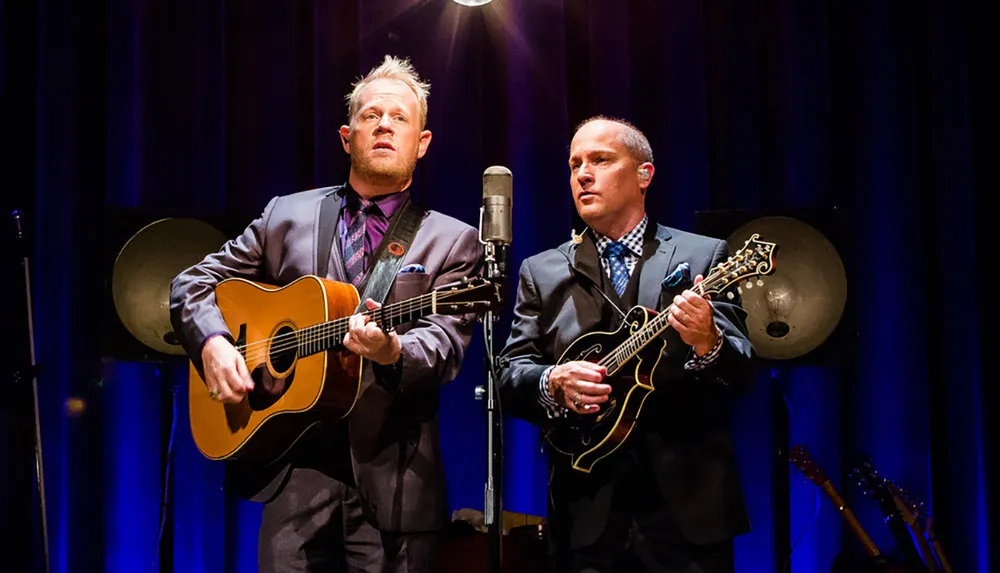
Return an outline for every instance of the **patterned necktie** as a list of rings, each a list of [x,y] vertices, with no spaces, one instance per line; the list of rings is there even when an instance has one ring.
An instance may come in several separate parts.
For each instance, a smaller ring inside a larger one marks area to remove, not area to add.
[[[622,243],[617,241],[613,241],[605,248],[604,255],[609,260],[611,275],[611,279],[614,285],[616,291],[620,297],[625,289],[630,277],[624,256],[627,247]]]
[[[372,204],[368,199],[360,198],[360,203],[350,226],[347,231],[347,236],[345,252],[345,268],[348,280],[356,286],[360,283],[364,275],[364,248],[366,232],[366,216]]]

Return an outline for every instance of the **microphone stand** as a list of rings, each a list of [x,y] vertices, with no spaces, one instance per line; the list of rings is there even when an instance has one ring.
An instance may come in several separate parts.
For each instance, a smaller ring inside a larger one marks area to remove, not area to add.
[[[488,462],[487,480],[485,485],[484,524],[488,529],[489,545],[489,572],[494,573],[502,573],[502,490],[501,486],[502,474],[502,414],[499,410],[499,400],[496,385],[496,363],[493,350],[493,324],[497,319],[492,309],[486,311],[483,319],[486,350],[486,366],[487,384],[485,389],[481,386],[476,387],[476,398],[481,400],[485,394],[488,424]],[[490,282],[503,277],[502,263],[504,246],[481,240],[484,245],[485,276]],[[496,253],[499,248],[500,256]]]
[[[40,425],[37,373],[34,339],[33,316],[31,293],[31,285],[29,259],[27,254],[28,250],[24,243],[23,231],[21,224],[21,210],[16,210],[12,213],[16,226],[17,238],[22,255],[22,262],[24,269],[25,292],[27,305],[26,309],[28,325],[30,356],[30,363],[29,368],[31,373],[33,390],[35,459],[37,487],[39,496],[43,541],[44,560],[46,573],[50,571],[46,500],[44,483],[42,443]]]

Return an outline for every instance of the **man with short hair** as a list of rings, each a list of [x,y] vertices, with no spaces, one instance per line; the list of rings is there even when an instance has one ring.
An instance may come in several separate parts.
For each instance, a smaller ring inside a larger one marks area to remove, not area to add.
[[[558,572],[612,572],[729,573],[733,571],[733,537],[750,529],[727,426],[730,401],[748,386],[751,346],[739,300],[709,301],[691,289],[729,256],[726,242],[658,225],[645,212],[645,197],[654,176],[653,154],[647,138],[629,122],[597,116],[580,124],[572,140],[569,159],[570,183],[576,208],[589,229],[573,240],[523,261],[511,332],[501,356],[500,389],[505,411],[551,431],[571,416],[594,416],[611,392],[606,367],[583,359],[556,364],[570,345],[584,334],[615,331],[630,308],[637,305],[668,313],[667,345],[652,376],[652,391],[643,404],[637,424],[621,446],[586,473],[573,468],[567,456],[550,450],[549,518]]]
[[[236,461],[227,466],[227,486],[237,494],[265,503],[259,539],[259,569],[268,572],[435,572],[439,532],[447,520],[444,474],[439,445],[438,388],[456,377],[474,330],[474,315],[431,315],[387,332],[361,314],[355,314],[342,344],[365,360],[359,397],[346,421],[327,420],[307,433],[280,462],[267,467]],[[341,127],[342,145],[352,160],[347,184],[273,198],[243,234],[175,278],[171,290],[171,319],[187,351],[203,375],[210,396],[225,403],[239,403],[255,385],[215,302],[214,289],[222,279],[239,277],[281,286],[326,267],[325,278],[362,287],[371,276],[375,258],[391,224],[410,206],[409,190],[416,162],[426,154],[432,136],[426,128],[428,89],[407,61],[390,56],[357,83],[348,98],[349,124]],[[389,303],[415,298],[438,287],[480,274],[481,250],[475,228],[436,211],[424,211],[385,300]],[[331,219],[323,219],[323,205],[333,205]],[[378,308],[378,302],[367,299],[367,309]],[[320,244],[323,236],[331,237],[332,244]]]

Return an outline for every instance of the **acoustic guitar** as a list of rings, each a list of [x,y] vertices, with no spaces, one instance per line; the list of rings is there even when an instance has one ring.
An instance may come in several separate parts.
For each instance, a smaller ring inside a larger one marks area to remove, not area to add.
[[[589,474],[598,461],[610,455],[626,441],[639,417],[644,400],[654,391],[654,374],[667,341],[662,335],[669,327],[669,308],[660,313],[640,305],[630,309],[617,331],[588,333],[576,339],[563,353],[557,364],[573,361],[589,361],[606,367],[605,384],[612,386],[612,392],[596,413],[578,414],[572,412],[565,418],[545,429],[544,437],[553,450],[570,457],[573,469]],[[726,289],[747,279],[746,288],[753,288],[754,284],[749,279],[773,273],[776,244],[759,240],[759,234],[754,234],[745,242],[744,246],[726,261],[713,268],[707,277],[691,289],[700,295],[734,295]]]
[[[361,300],[355,286],[307,275],[281,288],[243,279],[226,279],[215,287],[217,304],[255,384],[240,403],[228,404],[212,399],[193,361],[190,366],[189,383],[190,424],[195,444],[204,456],[213,460],[240,459],[270,464],[280,459],[309,428],[320,421],[344,418],[351,412],[359,396],[363,359],[341,345],[349,329],[348,322]],[[377,309],[363,312],[385,332],[432,314],[443,315],[480,313],[500,305],[499,285],[477,277]]]

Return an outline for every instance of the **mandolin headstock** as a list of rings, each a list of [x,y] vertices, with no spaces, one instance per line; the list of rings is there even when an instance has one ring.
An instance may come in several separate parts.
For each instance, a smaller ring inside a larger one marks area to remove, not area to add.
[[[760,240],[760,235],[755,232],[745,243],[743,247],[725,261],[714,267],[709,275],[702,284],[703,293],[708,294],[712,293],[721,294],[734,285],[742,281],[770,274],[774,271],[777,244]],[[732,293],[728,293],[729,298],[733,298]]]

